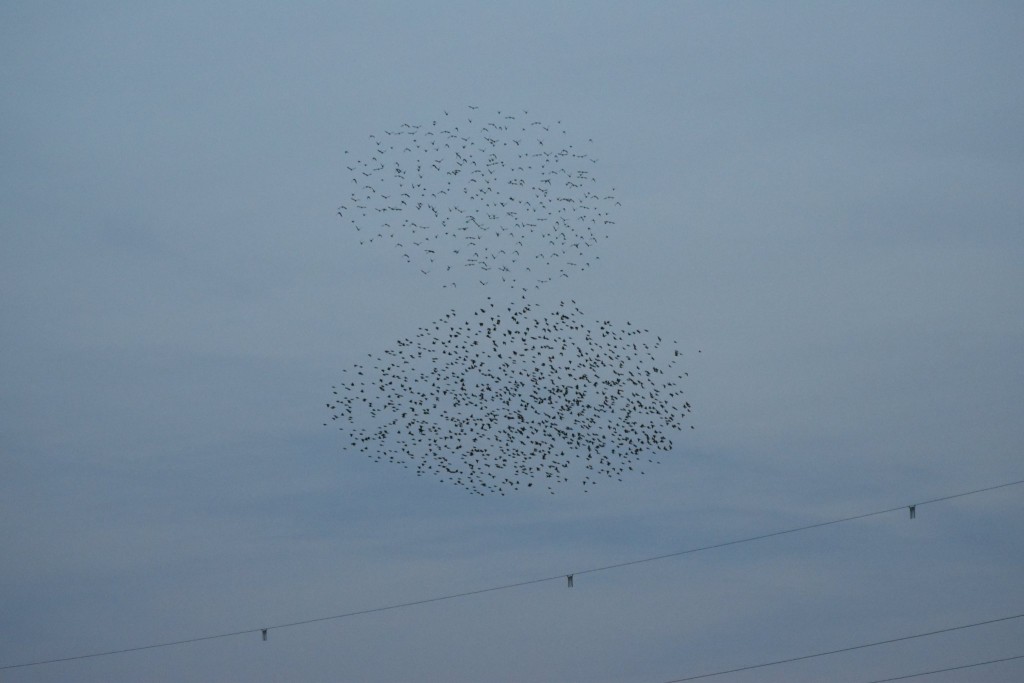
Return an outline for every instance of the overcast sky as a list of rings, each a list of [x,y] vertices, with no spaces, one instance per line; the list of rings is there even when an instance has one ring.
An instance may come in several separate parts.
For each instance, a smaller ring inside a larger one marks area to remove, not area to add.
[[[890,514],[592,574],[584,570],[886,509],[1024,478],[1024,11],[1017,2],[279,3],[181,2],[4,2],[0,8],[0,340],[0,667],[274,626],[576,572],[573,589],[560,579],[439,602],[234,637],[2,671],[4,681],[573,681],[653,683],[1024,613],[1024,486],[1013,486]],[[678,342],[692,414],[659,465],[626,480],[484,497],[350,450],[324,407],[345,370],[452,311],[469,315],[487,291],[438,287],[385,247],[363,245],[336,210],[347,198],[345,150],[366,149],[369,135],[469,108],[528,112],[589,143],[595,171],[622,205],[590,268],[530,293],[539,306],[571,297],[590,318],[640,326]],[[1024,618],[921,639],[718,678],[724,681],[867,681],[1023,654]],[[927,680],[1020,681],[1024,666],[1019,659]]]

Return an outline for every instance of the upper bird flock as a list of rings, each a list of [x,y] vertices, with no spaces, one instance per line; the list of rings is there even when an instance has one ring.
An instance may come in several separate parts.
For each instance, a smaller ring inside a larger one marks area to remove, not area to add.
[[[352,173],[347,201],[338,208],[338,214],[357,231],[361,243],[385,242],[406,262],[447,286],[500,286],[525,291],[592,265],[590,251],[614,224],[610,211],[617,203],[611,190],[603,190],[592,173],[597,160],[568,140],[560,121],[550,126],[527,115],[497,112],[495,121],[486,122],[473,111],[464,121],[447,114],[423,124],[406,123],[371,137],[367,159],[351,158],[345,167]]]
[[[555,485],[579,480],[586,491],[601,478],[619,479],[656,461],[659,453],[672,449],[671,431],[680,429],[692,410],[681,389],[680,350],[645,329],[586,319],[573,300],[550,308],[528,301],[527,292],[590,266],[598,258],[592,251],[613,224],[614,190],[603,189],[593,171],[598,161],[570,141],[561,123],[545,124],[526,112],[485,115],[471,105],[462,117],[449,115],[368,136],[370,149],[361,160],[346,151],[349,197],[337,210],[362,244],[385,243],[406,262],[443,287],[476,287],[513,293],[512,303],[498,303],[490,295],[470,317],[451,312],[365,363],[349,367],[327,406],[334,422],[348,437],[346,444],[379,461],[394,462],[463,487],[475,494],[504,494],[542,484],[553,494]]]

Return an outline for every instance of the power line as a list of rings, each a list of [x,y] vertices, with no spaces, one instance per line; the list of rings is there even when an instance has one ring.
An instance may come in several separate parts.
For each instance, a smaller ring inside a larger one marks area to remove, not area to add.
[[[916,504],[917,506],[944,501],[956,498],[994,490],[1024,483],[1024,480],[1018,480],[988,487],[960,493],[953,494],[937,498],[926,500]]]
[[[551,581],[568,579],[571,587],[573,575],[592,573],[661,560],[714,549],[761,540],[909,509],[913,512],[917,507],[1017,485],[1024,484],[1024,479],[948,495],[919,502],[910,506],[904,505],[802,526],[649,557],[540,578],[383,606],[322,617],[313,618],[268,626],[107,651],[0,666],[0,670],[27,667],[128,653],[256,633],[266,634],[268,630],[285,628],[370,614],[531,585]]]
[[[744,671],[800,661],[820,657],[852,651],[945,633],[1024,617],[1024,613],[926,632],[879,641],[822,652],[724,670],[681,678],[673,679],[664,683],[679,683]]]
[[[1024,483],[1024,479],[998,485],[950,495],[923,501],[909,506],[900,506],[799,527],[764,534],[675,552],[671,553],[594,568],[577,571],[576,574],[582,574],[596,572],[680,556],[693,553],[735,545],[818,528],[908,509],[913,509],[925,505]]]
[[[935,670],[882,679],[877,679],[867,683],[884,683],[940,673],[982,666],[1024,658],[1024,654],[1014,656],[974,663]]]

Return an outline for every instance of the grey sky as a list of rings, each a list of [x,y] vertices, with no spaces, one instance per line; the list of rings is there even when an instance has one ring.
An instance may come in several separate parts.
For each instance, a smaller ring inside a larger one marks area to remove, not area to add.
[[[1024,300],[1024,11],[1015,3],[170,3],[12,3],[0,7],[0,220],[5,246],[0,252],[0,666],[257,628],[567,573],[881,509],[1023,478]],[[695,425],[647,476],[577,488],[485,498],[348,452],[323,407],[342,371],[448,312],[477,307],[482,291],[442,290],[384,249],[364,249],[334,210],[345,199],[343,155],[383,129],[468,107],[527,110],[592,143],[602,181],[617,188],[619,220],[592,268],[535,293],[542,304],[572,297],[592,319],[636,324],[680,342]],[[925,506],[912,523],[901,513],[576,578],[572,590],[557,582],[287,629],[108,657],[3,671],[4,681],[576,681],[650,683],[1024,612],[1022,486]],[[1016,621],[714,680],[863,681],[1019,654],[1024,625]],[[1010,681],[1022,678],[1021,661],[939,676],[935,680]]]

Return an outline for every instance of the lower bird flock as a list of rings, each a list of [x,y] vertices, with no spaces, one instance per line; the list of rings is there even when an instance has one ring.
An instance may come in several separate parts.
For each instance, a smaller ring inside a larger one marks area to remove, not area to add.
[[[613,225],[614,191],[603,188],[594,172],[597,160],[571,143],[561,123],[545,124],[525,112],[484,114],[472,106],[461,112],[371,135],[365,158],[345,155],[351,176],[348,200],[337,209],[362,244],[382,243],[441,288],[475,287],[494,291],[468,316],[455,311],[344,372],[328,404],[332,422],[346,435],[346,447],[457,485],[479,495],[510,492],[580,482],[585,491],[602,479],[620,480],[629,473],[641,474],[673,445],[672,435],[682,428],[692,409],[683,392],[680,349],[644,328],[587,319],[573,300],[550,306],[529,302],[531,290],[589,267],[598,258],[593,249]],[[496,295],[522,290],[513,300]]]

